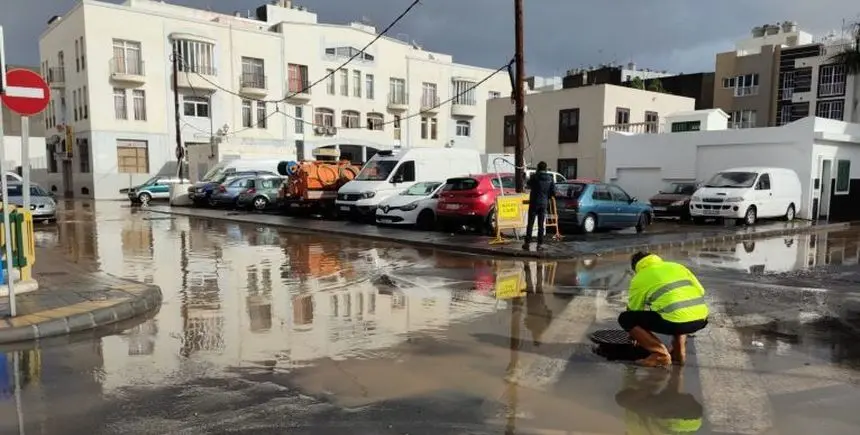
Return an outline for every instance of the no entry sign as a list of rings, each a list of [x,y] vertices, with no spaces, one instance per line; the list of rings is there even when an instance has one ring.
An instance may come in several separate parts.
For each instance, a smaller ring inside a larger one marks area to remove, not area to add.
[[[38,74],[30,70],[18,69],[13,69],[6,72],[5,91],[2,95],[2,102],[11,110],[23,116],[31,116],[42,112],[47,106],[50,100],[50,90],[45,80]]]

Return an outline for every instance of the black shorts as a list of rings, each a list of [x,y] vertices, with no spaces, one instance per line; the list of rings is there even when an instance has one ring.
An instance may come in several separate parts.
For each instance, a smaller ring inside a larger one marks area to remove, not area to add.
[[[652,332],[671,336],[691,334],[700,330],[706,327],[708,322],[707,319],[681,323],[670,322],[662,318],[659,313],[652,311],[625,311],[620,314],[618,318],[618,322],[625,331],[629,331],[637,326]]]

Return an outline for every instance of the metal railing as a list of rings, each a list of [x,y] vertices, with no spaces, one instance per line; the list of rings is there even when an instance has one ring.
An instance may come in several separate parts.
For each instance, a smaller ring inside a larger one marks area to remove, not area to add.
[[[178,66],[178,70],[183,73],[187,72],[210,76],[217,76],[217,71],[215,67],[211,65],[196,64],[180,63]]]
[[[389,94],[388,103],[396,105],[407,105],[409,100],[408,93],[404,92],[391,92]]]
[[[835,82],[833,83],[826,83],[820,84],[818,90],[819,96],[823,97],[830,96],[839,95],[843,95],[845,92],[846,82]]]
[[[144,62],[141,60],[137,60],[126,58],[115,58],[110,59],[110,70],[111,74],[120,74],[141,76],[145,75]]]
[[[735,88],[734,96],[739,97],[757,95],[759,90],[759,86],[752,86],[748,87],[739,87]]]
[[[52,84],[65,82],[65,72],[63,67],[52,67],[47,70],[48,76],[48,82]]]
[[[267,89],[267,77],[264,75],[256,73],[242,73],[240,77],[240,87],[244,88],[263,89]]]
[[[432,94],[423,94],[421,100],[421,108],[434,108],[440,106],[440,99],[438,95]]]
[[[793,87],[791,88],[784,88],[780,90],[782,94],[782,100],[791,100],[793,96],[794,89]]]

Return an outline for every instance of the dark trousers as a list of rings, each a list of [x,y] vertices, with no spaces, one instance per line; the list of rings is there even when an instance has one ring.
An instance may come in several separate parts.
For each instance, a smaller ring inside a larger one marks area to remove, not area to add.
[[[538,222],[538,230],[537,241],[538,245],[543,245],[545,229],[545,219],[547,211],[546,207],[530,206],[528,210],[528,216],[526,233],[525,238],[525,243],[527,244],[531,242],[532,234],[534,228],[535,220]]]
[[[620,314],[618,318],[619,325],[628,332],[637,326],[651,332],[672,336],[692,334],[706,327],[708,322],[707,319],[681,323],[670,322],[662,318],[659,313],[652,311],[625,311]]]

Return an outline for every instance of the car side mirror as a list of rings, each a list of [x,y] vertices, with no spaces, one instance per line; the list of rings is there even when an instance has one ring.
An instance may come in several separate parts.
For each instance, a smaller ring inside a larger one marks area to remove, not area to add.
[[[396,175],[392,177],[391,182],[393,184],[398,184],[403,182],[403,176],[401,175]]]
[[[441,196],[437,193],[438,194],[434,194],[430,197],[433,199],[439,199],[440,197]]]
[[[635,197],[630,197],[628,201],[631,204],[637,201],[637,198]]]

